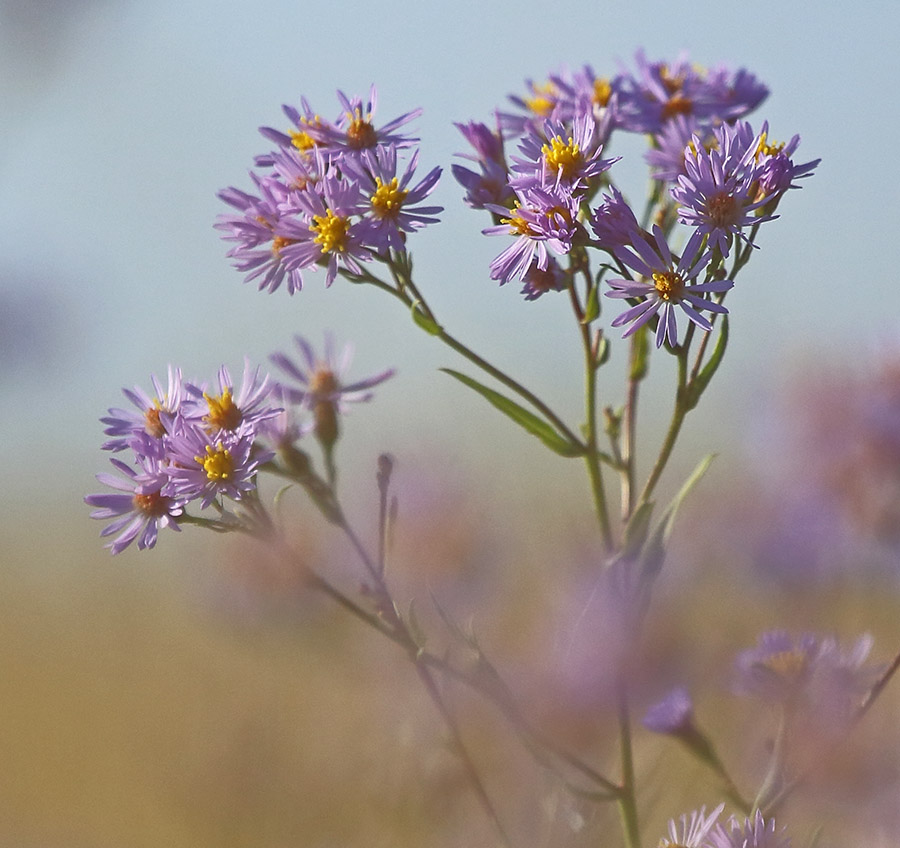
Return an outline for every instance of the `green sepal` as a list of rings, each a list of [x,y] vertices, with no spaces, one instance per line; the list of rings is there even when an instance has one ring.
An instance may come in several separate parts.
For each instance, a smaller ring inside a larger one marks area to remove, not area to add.
[[[665,558],[666,549],[672,530],[677,512],[682,502],[707,471],[716,454],[710,454],[702,459],[665,510],[660,521],[648,538],[641,557],[642,571],[645,577],[653,579],[659,572]]]
[[[716,345],[710,358],[690,384],[687,400],[687,410],[693,409],[699,402],[700,398],[720,365],[727,346],[729,331],[728,316],[723,314]]]
[[[585,455],[585,448],[580,444],[574,443],[561,435],[548,423],[539,417],[503,395],[485,386],[468,376],[451,369],[443,368],[442,370],[478,393],[499,410],[525,430],[540,439],[545,445],[558,454],[565,457],[579,457]]]
[[[603,366],[609,359],[611,351],[609,340],[604,334],[596,341],[596,351],[595,356],[596,364],[596,368]]]
[[[421,310],[419,301],[415,301],[411,306],[411,312],[414,322],[421,328],[431,335],[440,335],[444,329],[433,320],[427,317]]]

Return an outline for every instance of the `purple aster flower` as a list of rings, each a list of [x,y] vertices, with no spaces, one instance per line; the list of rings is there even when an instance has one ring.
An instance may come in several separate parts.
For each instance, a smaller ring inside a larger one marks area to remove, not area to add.
[[[527,301],[535,300],[549,291],[562,291],[566,289],[567,281],[566,274],[555,259],[550,257],[547,264],[547,268],[542,270],[534,264],[526,272],[522,278],[523,286],[521,293]]]
[[[679,176],[676,184],[671,190],[672,197],[681,205],[678,211],[679,220],[694,227],[708,238],[709,245],[719,249],[723,257],[728,257],[733,237],[741,237],[750,244],[748,237],[740,230],[775,218],[759,211],[767,199],[757,199],[757,171],[741,145],[735,145],[736,140],[747,137],[746,126],[736,128],[725,125],[714,133],[718,145],[707,150],[696,135],[685,149],[685,173]]]
[[[185,396],[181,370],[168,365],[168,383],[165,391],[156,375],[150,375],[155,395],[151,398],[144,390],[136,385],[133,390],[123,389],[123,394],[135,406],[137,411],[114,408],[108,410],[109,416],[100,419],[106,426],[104,434],[115,437],[101,445],[104,450],[120,451],[127,447],[134,447],[133,443],[136,436],[141,436],[142,453],[152,453],[152,440],[160,443],[166,432],[165,416],[174,414],[178,411]]]
[[[379,147],[376,151],[365,150],[359,159],[342,162],[341,168],[347,175],[358,180],[362,191],[368,199],[368,207],[362,219],[368,224],[364,242],[381,253],[385,253],[391,248],[398,251],[405,251],[405,234],[440,221],[434,215],[444,210],[439,206],[421,206],[416,208],[434,189],[441,175],[441,168],[435,167],[415,186],[409,187],[418,159],[418,150],[414,153],[402,176],[397,176],[397,152],[395,147]]]
[[[680,818],[680,828],[673,818],[668,822],[668,838],[662,838],[659,843],[659,848],[704,848],[708,845],[707,838],[715,823],[724,808],[724,804],[720,804],[707,816],[705,812],[705,807],[691,813],[690,818],[684,813]]]
[[[138,548],[143,550],[155,546],[160,528],[169,528],[180,531],[176,518],[183,513],[184,500],[161,494],[168,480],[165,468],[157,461],[146,458],[140,463],[140,471],[136,470],[116,458],[111,458],[112,464],[124,475],[124,479],[110,474],[102,473],[97,475],[98,481],[120,492],[87,495],[84,499],[86,503],[97,508],[90,514],[93,519],[115,519],[100,532],[103,537],[119,534],[107,544],[113,554],[118,554],[136,540]]]
[[[577,115],[571,130],[560,122],[545,121],[540,133],[532,132],[525,136],[519,148],[525,158],[513,157],[513,168],[520,176],[510,183],[514,189],[534,186],[558,192],[562,189],[572,193],[578,190],[586,191],[591,180],[610,168],[619,158],[605,160],[600,157],[602,145],[598,143],[596,121],[591,113]]]
[[[483,123],[470,122],[469,124],[455,124],[477,154],[456,154],[462,157],[478,163],[480,167],[480,174],[457,164],[452,164],[451,170],[455,178],[467,190],[463,201],[472,208],[482,209],[491,204],[501,206],[511,205],[515,195],[509,184],[509,175],[503,149],[503,140],[499,130],[493,132]]]
[[[738,694],[758,696],[766,700],[784,702],[795,700],[803,693],[811,678],[815,662],[820,650],[820,641],[815,635],[807,633],[795,638],[788,631],[767,631],[759,637],[757,646],[741,653],[737,660],[737,677],[735,688]]]
[[[522,135],[527,132],[538,130],[547,119],[564,120],[571,118],[576,98],[576,90],[562,74],[554,74],[545,83],[537,83],[530,79],[525,81],[529,92],[526,96],[509,95],[509,100],[525,114],[498,113],[501,131],[510,135]]]
[[[290,241],[277,233],[276,229],[284,214],[283,207],[289,197],[289,190],[277,180],[270,177],[259,177],[251,172],[251,176],[262,196],[258,197],[233,188],[220,191],[218,197],[240,211],[241,215],[219,215],[215,228],[225,232],[224,240],[237,243],[227,254],[235,268],[245,274],[245,283],[259,278],[259,290],[267,289],[270,293],[278,289],[287,276],[287,288],[290,295],[302,288],[302,278],[299,268],[288,268],[283,259],[282,250]]]
[[[326,264],[326,286],[330,286],[337,274],[339,265],[355,275],[363,273],[358,261],[369,261],[373,256],[364,243],[365,225],[354,219],[363,212],[363,203],[358,184],[339,177],[331,171],[316,185],[316,190],[308,189],[292,193],[291,202],[299,214],[297,218],[281,219],[275,233],[285,241],[280,250],[280,256],[287,270],[299,270],[321,263]]]
[[[752,818],[746,818],[742,821],[734,817],[730,818],[727,828],[719,824],[710,836],[708,843],[711,848],[790,848],[792,842],[785,834],[784,828],[777,830],[774,819],[765,820],[758,809]]]
[[[410,111],[376,129],[373,120],[377,107],[377,89],[373,84],[370,89],[369,98],[365,105],[360,97],[349,98],[341,91],[336,92],[342,108],[342,114],[336,123],[310,129],[310,134],[327,154],[357,155],[360,151],[383,145],[395,147],[408,147],[420,140],[397,133],[398,129],[423,113],[421,108]]]
[[[713,280],[698,284],[689,283],[708,266],[712,252],[708,251],[699,256],[703,235],[697,231],[690,239],[676,265],[661,229],[657,225],[654,229],[656,250],[641,238],[633,243],[634,252],[625,247],[615,248],[615,255],[625,265],[638,272],[645,279],[639,280],[612,279],[607,281],[613,290],[605,292],[609,298],[645,298],[620,315],[611,324],[616,327],[631,324],[622,337],[628,337],[654,316],[659,315],[656,333],[656,343],[659,348],[666,341],[671,345],[677,345],[677,327],[675,307],[680,308],[694,324],[707,331],[711,330],[711,324],[698,310],[722,313],[729,311],[722,305],[703,296],[709,293],[725,292],[733,287],[732,280]]]
[[[207,393],[204,386],[187,385],[187,391],[192,397],[192,404],[181,412],[184,419],[201,424],[210,432],[233,431],[243,428],[250,433],[255,433],[262,422],[278,415],[281,410],[272,399],[273,386],[268,375],[263,374],[259,367],[253,370],[246,358],[240,390],[234,394],[234,382],[228,370],[224,365],[220,367],[217,376],[218,393],[214,394]]]
[[[245,493],[256,489],[256,475],[259,467],[274,456],[273,452],[254,449],[254,433],[248,427],[239,427],[236,431],[220,430],[213,434],[197,424],[179,419],[175,432],[167,437],[167,451],[171,461],[167,469],[169,480],[162,492],[167,495],[184,501],[201,499],[201,509],[205,509],[218,497],[227,497],[236,501],[241,499]]]
[[[499,280],[502,285],[515,277],[522,279],[533,264],[541,270],[546,270],[549,262],[548,245],[560,256],[569,253],[576,235],[583,230],[577,220],[578,200],[563,189],[557,192],[531,187],[517,189],[518,202],[512,211],[499,207],[486,207],[496,214],[503,216],[500,224],[483,230],[485,235],[516,235],[516,241],[495,258],[491,265],[491,279]]]
[[[605,144],[617,122],[618,102],[618,92],[621,86],[621,76],[610,78],[597,76],[591,66],[587,65],[573,75],[572,86],[575,92],[574,97],[577,104],[576,111],[589,111],[598,122],[598,143]]]
[[[692,143],[693,136],[702,136],[703,134],[696,119],[691,116],[677,115],[671,120],[666,122],[659,132],[652,136],[652,147],[643,155],[651,170],[651,175],[654,179],[674,183],[685,171],[685,148]],[[710,146],[713,141],[712,136],[708,136]],[[704,148],[708,141],[704,138]]]
[[[348,403],[369,401],[372,396],[371,389],[393,375],[395,370],[390,369],[368,378],[352,383],[343,383],[342,379],[352,359],[352,346],[346,346],[339,357],[335,351],[332,338],[326,334],[324,358],[318,357],[312,347],[305,339],[298,335],[294,338],[304,363],[300,366],[283,353],[272,354],[269,359],[298,384],[300,388],[285,384],[281,385],[284,397],[312,411],[314,418],[314,431],[317,438],[327,447],[336,443],[339,433],[338,415],[346,413]]]
[[[633,244],[636,238],[643,238],[643,232],[632,210],[619,190],[614,186],[610,186],[612,194],[604,194],[604,201],[595,211],[590,220],[590,225],[597,237],[600,246],[609,249]]]
[[[276,143],[280,148],[287,149],[292,148],[302,154],[309,154],[319,143],[317,139],[332,126],[312,110],[305,98],[301,98],[302,113],[294,107],[284,104],[281,109],[295,127],[285,133],[270,127],[260,127],[259,131],[265,138]],[[257,157],[256,164],[261,167],[272,165],[275,154],[270,154]]]
[[[766,210],[770,211],[775,208],[779,199],[789,189],[799,187],[794,180],[810,176],[822,159],[816,159],[796,166],[791,158],[800,143],[800,136],[795,134],[788,144],[774,144],[768,141],[768,124],[766,121],[758,138],[755,152],[757,168],[758,194],[767,201]]]
[[[642,723],[648,729],[656,733],[674,735],[682,734],[693,729],[693,703],[687,689],[683,687],[677,687],[670,692],[659,702],[648,708]]]

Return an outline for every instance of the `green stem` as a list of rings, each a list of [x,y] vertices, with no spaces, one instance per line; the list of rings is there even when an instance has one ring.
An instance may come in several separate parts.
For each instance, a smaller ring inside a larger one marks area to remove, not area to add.
[[[619,704],[618,708],[620,743],[622,763],[622,784],[619,799],[620,811],[627,848],[640,848],[641,842],[635,788],[635,781],[629,709],[627,690],[623,679],[620,680]]]

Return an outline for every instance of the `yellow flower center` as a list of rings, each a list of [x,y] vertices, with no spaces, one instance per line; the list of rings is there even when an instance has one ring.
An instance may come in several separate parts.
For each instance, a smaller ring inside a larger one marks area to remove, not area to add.
[[[684,282],[680,276],[673,271],[655,272],[652,277],[655,288],[662,300],[676,302],[680,299],[684,289]]]
[[[371,198],[371,204],[378,218],[396,218],[406,197],[409,192],[398,188],[398,181],[395,176],[388,184],[384,184],[380,178],[375,177],[376,189]]]
[[[313,216],[313,224],[309,226],[310,231],[316,234],[313,241],[321,247],[322,253],[337,252],[343,252],[346,248],[345,240],[349,226],[349,222],[347,217],[337,215],[331,210],[327,210],[326,215],[322,216]]]
[[[203,418],[208,424],[210,429],[214,431],[221,430],[236,430],[243,418],[241,410],[234,404],[231,390],[226,388],[220,396],[210,396],[204,392],[204,398],[207,402],[209,409],[209,414]]]
[[[149,516],[156,517],[167,514],[170,499],[161,495],[159,489],[157,491],[145,494],[135,494],[133,498],[133,505],[135,510],[143,513]]]
[[[291,143],[293,147],[300,151],[308,151],[316,146],[316,142],[308,132],[300,130],[294,130],[289,132],[291,139]]]
[[[795,651],[783,651],[772,655],[760,664],[787,682],[797,681],[805,672],[807,664],[807,656],[803,652]]]
[[[528,109],[537,115],[542,116],[549,116],[556,104],[557,96],[556,85],[549,81],[542,85],[532,85],[533,97],[526,97],[524,101]]]
[[[510,225],[510,234],[517,235],[535,236],[535,233],[528,222],[522,218],[519,208],[518,201],[516,207],[512,210],[511,217],[501,219],[501,223]]]
[[[674,93],[663,106],[662,113],[663,120],[667,120],[679,114],[687,115],[691,114],[693,107],[692,101],[687,97],[680,93]]]
[[[339,381],[333,371],[326,364],[319,364],[311,376],[309,383],[310,393],[319,398],[327,398],[339,391],[340,387]]]
[[[612,89],[609,80],[604,78],[594,80],[593,87],[594,91],[592,99],[594,103],[602,107],[607,106],[612,93]]]
[[[193,458],[203,467],[209,480],[214,481],[227,480],[233,475],[234,469],[233,461],[230,451],[221,445],[214,446],[206,445],[206,456],[200,455]]]
[[[570,179],[583,161],[579,145],[575,143],[571,136],[566,143],[559,137],[553,137],[548,144],[543,145],[542,152],[549,169],[556,173],[560,173],[563,178]]]
[[[279,255],[282,248],[294,243],[294,240],[280,236],[274,236],[272,243],[272,252],[275,256]]]
[[[165,428],[160,419],[161,406],[158,400],[154,400],[154,405],[146,410],[144,418],[145,424],[145,431],[155,438],[162,438],[166,432]]]
[[[374,147],[377,142],[377,135],[373,126],[369,120],[363,118],[358,108],[353,115],[348,115],[351,120],[346,132],[348,146],[354,149],[361,149]]]
[[[763,156],[771,157],[776,155],[784,149],[785,145],[783,142],[779,143],[769,143],[767,137],[767,133],[763,132],[761,135],[756,154],[756,158],[758,159]]]

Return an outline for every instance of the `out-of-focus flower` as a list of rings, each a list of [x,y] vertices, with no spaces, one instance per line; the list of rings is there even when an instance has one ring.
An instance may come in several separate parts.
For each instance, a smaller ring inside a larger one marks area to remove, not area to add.
[[[466,124],[454,124],[474,149],[476,154],[456,154],[464,158],[476,162],[480,167],[480,174],[458,164],[452,164],[451,170],[455,178],[466,190],[464,201],[470,208],[483,209],[489,204],[504,207],[512,203],[515,195],[509,184],[509,175],[504,153],[502,136],[499,131],[492,131],[484,123],[472,122]]]
[[[645,727],[654,732],[662,734],[678,735],[693,727],[693,703],[687,689],[683,687],[677,687],[671,691],[660,701],[648,708],[642,722]]]
[[[614,253],[621,262],[641,274],[642,280],[611,279],[607,281],[611,288],[605,295],[614,298],[644,298],[641,302],[622,313],[611,324],[615,327],[631,324],[623,335],[627,337],[653,317],[659,315],[656,333],[656,343],[659,348],[666,341],[671,345],[677,345],[677,326],[675,308],[680,308],[694,324],[709,332],[713,325],[697,310],[724,313],[728,311],[723,305],[705,298],[704,294],[724,292],[734,287],[732,280],[714,280],[697,284],[689,283],[710,264],[711,250],[699,255],[703,236],[698,231],[693,234],[676,265],[660,227],[654,227],[656,250],[641,239],[634,240],[634,252],[624,247],[617,248]]]
[[[168,481],[166,469],[159,461],[147,458],[141,464],[141,469],[137,471],[118,459],[111,458],[111,462],[125,477],[119,477],[105,473],[97,474],[97,480],[121,493],[88,494],[84,499],[88,505],[98,507],[90,515],[96,519],[115,519],[100,532],[102,537],[119,534],[106,545],[113,554],[118,554],[136,540],[139,550],[155,547],[160,528],[168,528],[178,531],[177,517],[183,513],[184,499],[163,495],[161,491]]]
[[[602,247],[609,249],[633,244],[635,238],[641,237],[642,230],[632,210],[621,193],[615,186],[610,186],[611,194],[604,194],[604,201],[598,206],[590,220],[590,225]]]
[[[734,817],[729,820],[727,828],[719,824],[710,835],[708,843],[711,848],[790,848],[791,840],[785,833],[784,827],[778,830],[774,819],[766,820],[758,809],[752,818],[746,818],[742,821]]]
[[[566,287],[566,275],[556,260],[550,257],[546,269],[542,270],[533,264],[522,277],[523,287],[521,292],[525,300],[535,300],[550,291],[563,291]]]
[[[724,808],[724,804],[720,804],[706,816],[705,806],[698,811],[692,812],[689,818],[686,814],[682,814],[678,824],[674,819],[670,819],[668,826],[668,837],[664,837],[660,840],[658,848],[705,848],[708,844],[706,840],[716,821]]]

